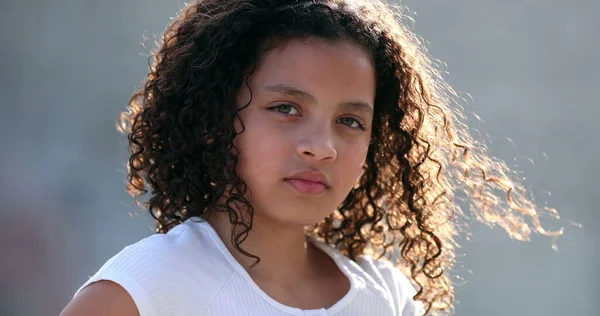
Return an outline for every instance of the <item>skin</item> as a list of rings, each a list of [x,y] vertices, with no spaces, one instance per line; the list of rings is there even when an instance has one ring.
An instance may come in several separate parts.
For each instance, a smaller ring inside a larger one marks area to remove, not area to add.
[[[247,239],[242,245],[245,250],[260,257],[260,263],[251,268],[254,260],[239,253],[231,243],[231,223],[223,214],[211,213],[207,218],[234,257],[248,272],[256,284],[271,297],[284,304],[305,309],[328,308],[349,292],[349,281],[329,257],[306,240],[304,227],[319,221],[331,213],[345,198],[361,174],[370,141],[375,91],[375,73],[371,57],[363,48],[349,41],[328,42],[313,38],[306,40],[289,42],[265,54],[258,67],[249,80],[249,88],[244,86],[239,90],[238,101],[240,106],[250,103],[240,114],[241,122],[236,122],[238,129],[244,124],[244,132],[233,141],[239,150],[240,158],[237,173],[248,185],[250,191],[248,197],[255,210],[253,227]],[[100,281],[89,286],[68,305],[61,315],[138,315],[135,305],[124,289],[108,281]],[[296,173],[307,170],[322,173],[329,185],[318,194],[307,193],[295,187],[289,179]]]

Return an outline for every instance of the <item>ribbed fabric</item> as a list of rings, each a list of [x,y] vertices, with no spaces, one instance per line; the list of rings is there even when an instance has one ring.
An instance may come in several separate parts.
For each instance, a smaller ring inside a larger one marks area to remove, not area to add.
[[[357,316],[361,315],[394,316],[418,316],[423,304],[413,301],[412,297],[416,292],[407,278],[387,261],[375,260],[365,255],[355,263],[331,247],[312,239],[313,243],[331,257],[343,273],[349,278],[351,286],[349,292],[339,301],[328,309],[304,310],[284,305],[271,298],[254,283],[248,274],[227,249],[208,222],[190,219],[170,230],[167,234],[153,235],[125,248],[109,260],[77,291],[75,295],[88,285],[101,280],[109,280],[120,285],[129,293],[142,316],[191,315],[221,316],[238,315],[258,316],[313,315]]]

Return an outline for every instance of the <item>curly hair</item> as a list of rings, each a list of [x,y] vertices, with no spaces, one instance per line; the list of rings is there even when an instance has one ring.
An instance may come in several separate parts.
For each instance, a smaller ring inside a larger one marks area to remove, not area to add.
[[[457,219],[471,215],[486,224],[502,226],[513,239],[526,240],[533,231],[548,235],[561,234],[544,230],[539,220],[540,212],[523,186],[514,181],[516,173],[503,162],[488,155],[485,145],[470,135],[456,94],[446,83],[427,55],[422,43],[404,24],[403,8],[387,6],[378,0],[199,0],[188,4],[166,30],[157,50],[151,56],[150,69],[143,87],[133,95],[121,119],[121,128],[128,136],[131,155],[128,162],[128,190],[137,200],[150,191],[150,198],[142,204],[157,221],[157,233],[164,233],[190,217],[204,217],[209,209],[227,213],[233,226],[232,243],[240,252],[252,256],[240,247],[252,227],[253,208],[245,197],[247,186],[237,175],[238,152],[232,142],[239,133],[233,126],[242,108],[238,107],[236,94],[252,73],[266,52],[289,40],[316,37],[329,41],[350,40],[365,48],[372,56],[376,74],[376,91],[372,137],[363,174],[341,205],[322,221],[307,229],[318,239],[331,245],[353,260],[366,253],[391,261],[411,278],[417,289],[416,299],[425,303],[426,313],[451,312],[454,295],[449,272],[455,261],[455,239],[460,229]],[[239,216],[240,208],[251,216]],[[468,214],[457,202],[464,201]]]

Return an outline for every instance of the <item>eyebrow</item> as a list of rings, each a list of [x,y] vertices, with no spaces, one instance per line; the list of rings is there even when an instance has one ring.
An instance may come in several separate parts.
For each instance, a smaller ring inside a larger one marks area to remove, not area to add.
[[[316,98],[310,94],[302,90],[283,84],[274,84],[272,85],[266,85],[260,88],[263,90],[269,92],[279,93],[285,95],[299,98],[304,99],[312,103],[316,103]],[[373,108],[367,103],[360,101],[348,101],[340,103],[344,107],[373,114]]]

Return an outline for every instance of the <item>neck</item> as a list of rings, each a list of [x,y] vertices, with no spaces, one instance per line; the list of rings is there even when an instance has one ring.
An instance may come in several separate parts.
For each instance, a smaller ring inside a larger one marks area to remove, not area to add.
[[[286,226],[255,215],[252,228],[247,237],[240,246],[245,251],[260,258],[260,262],[253,266],[257,259],[242,254],[232,243],[231,238],[232,226],[227,215],[220,213],[213,213],[207,219],[236,260],[242,265],[253,279],[269,282],[288,283],[293,284],[299,280],[315,274],[318,250],[307,240],[303,226]]]

